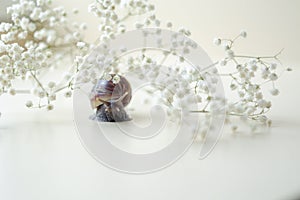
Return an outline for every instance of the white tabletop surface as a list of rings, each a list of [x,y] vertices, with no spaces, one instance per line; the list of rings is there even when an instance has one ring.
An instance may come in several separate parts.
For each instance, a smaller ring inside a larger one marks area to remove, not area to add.
[[[300,71],[296,69],[291,73],[284,75],[279,82],[281,93],[273,102],[274,107],[269,116],[273,119],[273,126],[267,131],[257,134],[242,133],[234,135],[224,130],[222,137],[213,151],[206,159],[202,160],[197,159],[201,142],[195,143],[185,156],[173,165],[166,169],[153,174],[141,175],[131,175],[119,173],[105,167],[92,158],[81,144],[73,122],[72,103],[68,101],[59,102],[54,112],[36,111],[29,111],[22,105],[27,96],[16,98],[5,95],[0,97],[0,110],[2,114],[0,121],[0,200],[7,200],[121,200],[167,200],[180,200],[184,199],[193,200],[205,199],[214,200],[249,200],[257,199],[268,200],[291,200],[300,198],[300,101],[299,83]],[[198,42],[205,41],[203,46],[208,46],[212,34],[207,30],[222,32],[218,28],[206,26],[201,36],[201,30],[194,28],[195,38]],[[285,59],[289,65],[296,66],[300,64],[297,56],[299,43],[296,48],[287,51],[291,57]],[[157,10],[163,17],[168,18],[162,13],[168,9],[166,3],[155,1],[161,8]],[[174,14],[181,1],[173,1],[177,7],[170,11],[170,20],[179,17]],[[191,14],[195,15],[197,10],[189,0],[186,9],[191,8]],[[285,37],[279,45],[290,44],[288,38]],[[232,28],[240,27],[240,23],[236,22],[231,24]],[[288,1],[268,1],[282,5]],[[289,1],[294,3],[290,9],[298,5],[297,1]],[[276,33],[274,37],[279,41],[280,33]],[[267,32],[262,32],[262,37],[267,38]],[[177,23],[190,23],[183,19]],[[209,9],[213,9],[214,5],[207,4]],[[253,24],[247,24],[246,20],[246,26],[249,25],[254,30]],[[260,0],[257,4],[267,4]],[[199,6],[204,1],[200,1],[196,4]],[[258,26],[265,26],[261,21]],[[258,38],[258,32],[253,31]],[[198,14],[203,17],[207,16],[203,14]],[[291,33],[292,38],[295,33]]]
[[[300,196],[300,110],[297,104],[300,100],[299,90],[292,92],[290,88],[296,83],[300,73],[297,71],[289,75],[282,83],[282,94],[274,102],[275,107],[271,115],[274,122],[273,127],[268,131],[258,134],[247,134],[247,132],[233,135],[226,131],[212,153],[205,160],[197,160],[201,141],[194,144],[187,154],[171,167],[153,174],[143,175],[128,175],[113,171],[103,166],[91,157],[81,144],[76,132],[72,114],[72,107],[70,102],[62,102],[54,112],[38,111],[31,112],[19,105],[15,106],[16,99],[5,95],[0,101],[3,114],[0,121],[0,189],[1,199],[10,200],[54,200],[106,199],[110,200],[125,199],[172,199],[176,200],[185,199],[279,199],[291,199]],[[7,103],[7,107],[2,107],[3,103]]]

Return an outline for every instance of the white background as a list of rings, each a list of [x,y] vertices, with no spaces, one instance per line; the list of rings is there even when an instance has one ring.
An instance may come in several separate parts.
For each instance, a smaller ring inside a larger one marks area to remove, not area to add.
[[[158,17],[165,21],[172,20],[177,28],[183,25],[193,32],[192,38],[205,49],[212,58],[216,59],[222,56],[222,51],[212,45],[211,41],[216,36],[233,37],[242,29],[246,29],[250,36],[245,40],[241,40],[240,47],[242,52],[253,54],[274,54],[282,48],[286,49],[280,59],[288,66],[292,67],[295,71],[284,75],[278,84],[281,94],[273,100],[274,107],[269,116],[275,121],[271,129],[263,133],[251,135],[246,132],[234,136],[225,130],[223,136],[210,156],[204,160],[196,160],[199,149],[198,143],[181,160],[169,168],[154,174],[135,176],[118,173],[104,167],[93,159],[82,146],[77,135],[73,121],[71,101],[63,100],[59,101],[54,112],[37,111],[29,112],[24,106],[27,96],[12,97],[8,96],[0,96],[0,110],[2,114],[0,121],[0,199],[9,200],[54,200],[77,200],[86,199],[90,200],[99,199],[106,200],[137,199],[170,199],[174,200],[189,199],[260,199],[267,200],[300,198],[300,111],[299,107],[300,97],[298,88],[300,75],[299,66],[300,4],[299,0],[268,0],[264,1],[256,0],[249,1],[237,0],[155,0]],[[78,19],[90,23],[90,31],[86,34],[90,41],[94,41],[97,37],[97,21],[92,15],[87,13],[87,1],[74,0],[58,2],[69,7],[77,6],[82,11]]]

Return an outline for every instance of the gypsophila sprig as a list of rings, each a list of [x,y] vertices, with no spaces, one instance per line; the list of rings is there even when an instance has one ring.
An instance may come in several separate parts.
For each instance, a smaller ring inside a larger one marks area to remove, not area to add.
[[[126,23],[128,19],[135,20],[133,29],[142,29],[152,27],[162,27],[173,31],[174,27],[172,22],[163,23],[155,14],[155,6],[146,0],[94,0],[87,9],[99,20],[99,40],[92,44],[86,41],[83,33],[87,28],[87,23],[82,23],[70,21],[69,15],[63,7],[54,7],[51,0],[19,0],[6,10],[11,19],[10,23],[0,23],[0,95],[4,94],[17,95],[21,93],[30,93],[35,97],[24,103],[27,108],[44,108],[49,111],[55,109],[54,102],[57,98],[57,93],[62,92],[65,98],[71,98],[74,89],[80,87],[80,83],[96,83],[100,76],[117,84],[121,78],[117,75],[112,78],[111,74],[123,74],[127,71],[134,73],[141,79],[147,79],[153,81],[162,74],[166,77],[162,83],[169,86],[163,88],[153,84],[147,92],[153,94],[160,91],[158,95],[151,95],[160,103],[168,107],[168,114],[175,119],[180,115],[180,108],[188,105],[196,99],[191,97],[195,95],[199,110],[190,111],[204,114],[209,119],[219,106],[225,104],[227,117],[226,121],[230,122],[230,116],[235,116],[244,121],[251,120],[266,125],[270,125],[271,121],[266,115],[272,107],[272,103],[264,92],[263,87],[268,88],[270,95],[276,96],[281,94],[276,82],[282,75],[284,71],[291,71],[291,68],[284,68],[279,59],[282,50],[271,56],[256,56],[240,54],[236,46],[238,40],[247,38],[248,34],[244,29],[232,39],[215,38],[212,43],[224,50],[224,57],[213,63],[219,70],[208,70],[200,74],[189,64],[185,58],[193,49],[197,48],[197,43],[179,36],[191,37],[191,32],[186,28],[179,28],[170,40],[171,48],[167,50],[162,50],[159,55],[155,54],[150,50],[143,49],[140,53],[125,56],[121,58],[115,58],[116,52],[108,48],[107,43],[118,35],[126,32],[131,27]],[[219,77],[230,79],[228,87],[236,97],[228,99],[213,97]],[[101,51],[94,56],[94,61],[98,67],[84,63],[91,49],[99,44]],[[158,47],[164,47],[164,42],[161,36],[161,28],[153,32],[142,31],[146,41],[150,33],[156,35],[155,41]],[[43,79],[43,75],[47,74],[52,70],[60,70],[65,72],[60,80]],[[210,125],[208,120],[203,120],[201,133],[203,138]],[[32,85],[27,88],[16,88],[15,81],[23,81]],[[238,126],[232,122],[231,130],[235,133],[239,130]],[[67,70],[60,68],[71,60],[72,62]],[[78,14],[79,10],[74,8],[71,15]],[[75,77],[80,73],[79,82],[75,82]],[[252,131],[256,130],[257,126],[251,126]],[[127,52],[125,48],[118,51]]]
[[[0,23],[0,85],[1,91],[0,95],[6,93],[13,95],[24,93],[30,93],[38,99],[36,100],[32,99],[30,104],[24,103],[28,108],[45,108],[51,111],[54,107],[51,103],[56,100],[56,93],[60,92],[65,90],[64,96],[68,98],[72,95],[71,90],[77,87],[74,84],[74,78],[80,70],[79,67],[84,57],[91,47],[89,43],[84,40],[83,31],[87,29],[87,23],[74,22],[69,19],[69,13],[62,7],[54,7],[51,0],[16,0],[13,5],[7,8],[7,13],[10,17],[10,23]],[[116,0],[112,1],[104,0],[98,0],[89,5],[89,11],[100,19],[99,24],[100,37],[101,41],[113,38],[115,34],[121,33],[126,31],[125,21],[131,17],[145,14],[154,10],[154,6],[146,1],[132,1],[123,2]],[[45,80],[41,77],[50,70],[59,69],[66,60],[75,60],[74,64],[70,64],[70,68],[66,70],[62,78],[57,80]],[[15,82],[19,80],[32,83],[32,88],[15,88]],[[79,10],[74,8],[72,14],[78,14]]]
[[[267,99],[268,94],[264,94],[263,88],[267,88],[271,95],[276,96],[278,95],[280,91],[277,87],[276,81],[282,76],[285,71],[291,71],[291,68],[285,68],[280,61],[279,57],[283,50],[281,50],[274,55],[266,56],[261,56],[243,55],[239,54],[235,47],[238,39],[247,38],[247,32],[243,30],[233,39],[227,39],[217,38],[212,41],[217,46],[223,46],[225,54],[223,59],[215,64],[219,65],[220,76],[231,79],[229,88],[237,97],[235,101],[228,99],[227,110],[227,115],[240,117],[240,119],[244,121],[250,119],[266,125],[271,125],[271,120],[267,118],[266,114],[270,111],[272,104],[271,100]],[[237,126],[233,124],[232,129],[234,133],[237,129]],[[253,132],[257,127],[252,127]],[[220,73],[224,71],[227,73]]]
[[[82,32],[85,27],[82,23],[81,26],[74,26],[74,22],[69,20],[69,15],[63,7],[53,7],[51,0],[40,0],[36,1],[30,0],[15,1],[13,5],[7,8],[7,12],[11,19],[9,23],[0,23],[0,71],[1,75],[0,86],[3,92],[13,95],[20,93],[31,93],[38,98],[37,103],[32,103],[35,101],[30,101],[26,103],[26,107],[33,108],[37,107],[40,108],[44,107],[50,110],[54,109],[50,102],[55,101],[54,94],[66,85],[71,86],[70,81],[71,77],[68,77],[62,81],[58,80],[54,81],[46,82],[41,78],[44,74],[58,67],[66,57],[71,59],[76,55],[84,55],[89,47],[84,45],[82,41],[83,37]],[[15,88],[15,82],[18,80],[25,81],[26,83],[31,82],[33,88]],[[72,73],[76,70],[72,67],[68,70]]]
[[[104,42],[115,37],[116,34],[123,33],[127,30],[125,23],[129,18],[146,14],[152,13],[154,10],[154,5],[149,3],[147,0],[137,0],[121,1],[123,2],[117,0],[113,1],[109,0],[98,0],[93,3],[89,5],[89,12],[93,13],[99,20],[99,30],[101,33],[100,40]],[[137,27],[142,27],[142,25],[137,25]]]

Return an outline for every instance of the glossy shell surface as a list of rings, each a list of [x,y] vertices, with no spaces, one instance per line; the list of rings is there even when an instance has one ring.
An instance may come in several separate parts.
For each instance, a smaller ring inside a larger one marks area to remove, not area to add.
[[[111,74],[112,79],[110,80],[101,79],[96,83],[91,92],[90,96],[91,104],[92,108],[96,108],[101,105],[105,104],[109,106],[110,104],[115,103],[124,107],[128,105],[130,102],[132,95],[132,90],[129,82],[124,77],[119,75]],[[113,79],[116,76],[118,76],[119,80],[118,82],[114,82]]]

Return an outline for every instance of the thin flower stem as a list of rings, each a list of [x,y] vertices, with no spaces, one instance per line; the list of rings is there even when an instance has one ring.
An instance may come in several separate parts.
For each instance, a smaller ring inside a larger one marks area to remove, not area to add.
[[[46,90],[43,86],[42,84],[38,79],[35,74],[31,71],[30,72],[32,76],[39,86],[46,94],[47,98],[49,96],[48,92]]]
[[[123,22],[127,20],[129,17],[133,16],[130,12],[129,13],[119,20],[119,22]]]
[[[15,90],[16,94],[29,94],[32,92],[29,90],[23,89],[25,90]],[[7,90],[2,91],[5,93],[6,93],[9,91]]]
[[[206,104],[201,111],[205,111],[208,106],[209,105],[211,101],[209,99]]]
[[[278,53],[273,56],[255,56],[241,55],[236,55],[233,57],[240,58],[255,58],[259,60],[262,59],[275,59],[277,60],[279,55],[283,52],[284,49],[281,49]]]
[[[259,116],[268,112],[270,110],[266,110],[268,111],[265,111],[255,114],[248,115],[248,118],[255,117]],[[192,113],[202,113],[206,114],[210,113],[209,111],[205,110],[198,110],[194,111],[189,111]],[[227,113],[227,115],[232,116],[242,117],[245,115],[243,114],[235,113],[231,112],[233,113]]]
[[[168,54],[164,54],[164,56],[161,61],[160,64],[161,65],[165,64],[164,63],[167,59],[170,54],[170,52],[166,53]]]

